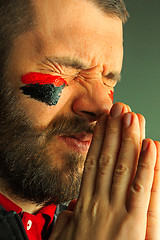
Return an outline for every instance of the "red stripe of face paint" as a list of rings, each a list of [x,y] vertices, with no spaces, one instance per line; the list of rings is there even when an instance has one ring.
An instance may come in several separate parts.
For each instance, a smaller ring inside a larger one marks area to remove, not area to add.
[[[63,84],[67,85],[66,81],[61,77],[59,76],[53,76],[49,74],[45,74],[36,72],[32,72],[30,73],[29,73],[23,76],[22,77],[21,79],[22,83],[29,85],[30,84],[37,84],[37,83],[41,85],[48,84],[54,84],[54,86],[59,87],[63,85]]]
[[[36,84],[38,83],[40,85],[50,84],[54,84],[54,86],[59,87],[63,85],[63,84],[67,85],[67,83],[62,77],[58,76],[53,76],[49,74],[45,74],[36,72],[33,72],[29,73],[25,75],[23,75],[21,79],[22,83],[23,83],[27,85],[32,84]],[[114,92],[112,91],[110,91],[108,95],[113,103],[113,96]]]
[[[112,91],[111,90],[109,94],[108,94],[112,102],[113,102],[113,96],[114,92]]]

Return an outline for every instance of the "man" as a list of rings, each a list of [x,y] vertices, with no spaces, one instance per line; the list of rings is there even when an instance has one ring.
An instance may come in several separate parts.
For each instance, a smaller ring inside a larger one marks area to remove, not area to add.
[[[123,41],[122,24],[127,20],[128,14],[122,1],[92,0],[30,0],[13,1],[5,0],[0,2],[1,33],[0,37],[1,75],[1,89],[0,102],[1,110],[0,125],[1,133],[0,156],[0,199],[1,209],[0,239],[26,239],[91,240],[120,240],[124,239],[155,240],[160,240],[160,210],[158,204],[160,200],[160,144],[150,139],[143,140],[145,136],[145,119],[139,114],[132,113],[130,107],[122,103],[113,104],[113,90],[120,78],[123,56]],[[53,217],[57,204],[68,202],[78,197],[78,201],[72,201],[67,210],[61,213],[53,228]]]

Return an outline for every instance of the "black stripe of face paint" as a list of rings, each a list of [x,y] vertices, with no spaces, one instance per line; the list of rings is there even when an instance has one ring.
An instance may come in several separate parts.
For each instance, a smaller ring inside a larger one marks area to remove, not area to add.
[[[57,87],[52,84],[47,84],[41,85],[37,83],[38,84],[31,84],[24,86],[20,88],[25,96],[26,95],[27,95],[34,99],[45,103],[50,106],[56,105],[58,103],[60,96],[60,95],[62,91],[65,86],[65,84],[64,84],[59,87]]]

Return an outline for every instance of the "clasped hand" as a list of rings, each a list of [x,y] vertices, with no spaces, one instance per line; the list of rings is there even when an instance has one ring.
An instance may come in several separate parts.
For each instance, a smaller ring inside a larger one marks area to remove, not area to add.
[[[149,139],[145,139],[145,121],[142,115],[133,113],[127,105],[120,103],[115,103],[112,108],[109,116],[105,115],[101,116],[96,125],[92,142],[85,163],[80,192],[77,202],[73,211],[67,210],[61,213],[58,219],[52,234],[49,240],[160,240],[160,143]]]

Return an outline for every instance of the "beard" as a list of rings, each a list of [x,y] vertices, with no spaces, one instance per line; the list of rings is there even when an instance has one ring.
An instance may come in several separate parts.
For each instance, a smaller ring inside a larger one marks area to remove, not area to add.
[[[2,187],[6,192],[14,196],[18,199],[26,200],[35,203],[44,205],[64,203],[69,201],[78,197],[82,174],[85,156],[79,154],[74,152],[68,152],[59,155],[60,161],[64,162],[63,165],[60,169],[56,164],[58,156],[54,154],[56,151],[53,144],[54,140],[56,141],[56,136],[63,134],[69,135],[82,132],[93,133],[94,125],[89,123],[84,119],[80,117],[62,116],[56,117],[50,125],[45,130],[39,130],[34,127],[32,122],[26,115],[24,110],[19,105],[16,97],[16,93],[12,88],[9,83],[6,83],[5,79],[1,79],[0,102],[0,137],[0,179]],[[48,155],[48,146],[52,145],[53,151]]]

